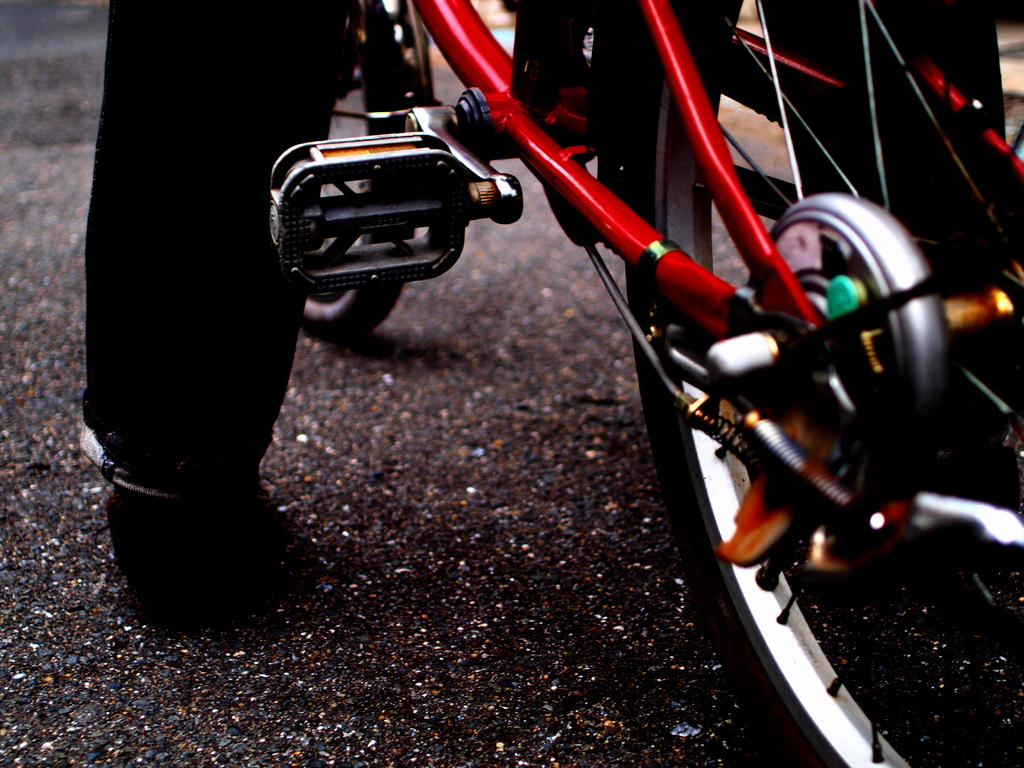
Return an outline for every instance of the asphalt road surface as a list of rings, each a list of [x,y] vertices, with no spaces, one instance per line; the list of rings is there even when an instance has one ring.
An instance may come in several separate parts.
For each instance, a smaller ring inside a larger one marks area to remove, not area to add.
[[[526,220],[512,229],[477,222],[457,267],[436,282],[408,286],[395,312],[367,348],[357,353],[303,336],[264,479],[290,525],[288,578],[262,613],[226,626],[185,632],[156,625],[136,604],[113,560],[102,508],[109,488],[77,450],[78,403],[84,380],[83,241],[101,89],[105,11],[90,5],[0,2],[0,198],[2,202],[0,356],[0,765],[608,766],[741,764],[746,744],[742,718],[690,604],[661,507],[636,391],[630,342],[582,251],[567,245],[534,183],[528,183]],[[235,329],[212,329],[230,346]]]
[[[0,0],[0,638],[0,765],[337,766],[747,766],[757,760],[757,745],[699,622],[664,519],[635,384],[630,341],[582,251],[569,245],[546,208],[542,192],[522,166],[506,166],[525,182],[527,213],[515,228],[474,223],[461,261],[442,279],[408,286],[397,308],[372,340],[357,352],[301,336],[289,392],[262,475],[289,528],[287,576],[256,614],[211,628],[176,630],[153,620],[137,603],[113,561],[102,507],[109,489],[77,450],[78,403],[84,380],[83,242],[101,87],[105,12],[100,6]],[[901,606],[859,650],[874,656],[868,685],[878,699],[898,695],[885,683],[926,681],[906,716],[913,721],[941,687],[966,684],[978,668],[963,665],[928,678],[925,662],[907,673],[886,671],[910,641],[928,645],[917,658],[931,659],[945,627],[927,625],[925,616]],[[1010,756],[983,765],[1019,763],[1021,690],[1014,668],[991,656],[988,682],[972,689],[975,710],[1001,701],[992,731],[975,730]],[[833,652],[840,664],[857,649],[836,631]],[[229,346],[245,323],[213,330]],[[459,89],[441,70],[440,95],[450,99]],[[892,625],[908,625],[907,633],[885,640]]]

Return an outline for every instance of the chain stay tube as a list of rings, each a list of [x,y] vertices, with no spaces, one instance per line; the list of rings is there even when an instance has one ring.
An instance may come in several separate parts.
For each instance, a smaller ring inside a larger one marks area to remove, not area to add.
[[[593,225],[607,244],[631,266],[635,267],[648,246],[664,237],[573,159],[579,153],[573,149],[564,149],[546,134],[537,122],[510,94],[511,59],[505,50],[497,43],[468,0],[416,0],[416,6],[425,25],[456,73],[466,86],[483,89],[490,106],[495,129],[505,133],[517,146],[530,167],[555,189]],[[674,305],[716,339],[728,336],[729,309],[735,289],[697,264],[682,251],[671,251],[657,262],[656,279],[658,290]]]
[[[773,57],[777,65],[817,82],[823,87],[832,88],[840,88],[846,86],[845,82],[835,73],[788,50],[773,45]],[[746,47],[761,56],[767,58],[768,51],[765,39],[737,27],[733,27],[733,41],[735,45]]]
[[[497,129],[508,135],[519,148],[523,158],[537,173],[586,217],[612,249],[632,267],[637,267],[641,257],[650,245],[663,239],[662,235],[590,174],[585,168],[572,159],[577,152],[563,149],[516,103],[506,99],[507,105],[496,108],[492,100],[492,115]],[[728,336],[729,309],[736,289],[701,267],[682,251],[672,249],[657,260],[655,275],[657,287],[666,298],[716,339]]]
[[[972,102],[947,80],[943,72],[926,56],[919,54],[911,63],[911,68],[934,97],[945,103],[950,113],[957,114],[962,110],[975,108]],[[1006,159],[1012,172],[1019,182],[1024,183],[1024,162],[993,128],[984,128],[980,134],[981,140],[998,155]]]
[[[761,285],[762,301],[770,308],[791,312],[801,319],[817,324],[820,317],[777,250],[749,200],[739,179],[710,101],[701,84],[700,74],[675,15],[668,0],[640,0],[640,5],[662,62],[667,82],[680,115],[686,135],[705,182],[711,190],[717,207],[755,281]]]
[[[510,95],[511,58],[492,36],[468,0],[417,0],[417,7],[426,26],[463,82],[486,91],[496,129],[507,134],[521,151],[525,160],[595,227],[610,247],[633,267],[649,245],[664,238],[591,175],[545,133],[532,116]],[[710,103],[700,85],[699,75],[671,8],[657,0],[641,0],[689,137],[719,207],[755,279],[762,285],[762,301],[771,308],[788,311],[809,322],[820,321],[816,311],[804,294],[753,209],[737,177]],[[716,339],[728,335],[728,309],[734,289],[693,262],[686,254],[673,251],[658,261],[656,275],[658,290]]]

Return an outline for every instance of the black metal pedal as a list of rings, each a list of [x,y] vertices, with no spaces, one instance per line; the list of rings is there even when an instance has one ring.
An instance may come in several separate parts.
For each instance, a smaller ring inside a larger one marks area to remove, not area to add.
[[[289,149],[276,163],[272,172],[270,226],[284,273],[311,293],[324,293],[359,287],[374,282],[407,282],[435,277],[450,269],[462,252],[465,229],[471,219],[507,217],[507,195],[502,183],[512,179],[521,211],[521,195],[514,177],[480,178],[451,153],[445,141],[421,132],[307,143]]]

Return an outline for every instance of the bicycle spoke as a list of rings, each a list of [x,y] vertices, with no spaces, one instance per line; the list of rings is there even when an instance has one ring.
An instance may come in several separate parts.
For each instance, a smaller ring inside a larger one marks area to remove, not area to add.
[[[891,209],[880,134],[873,72],[871,59],[869,33],[867,23],[866,0],[859,0],[858,4],[866,82],[876,165],[878,174],[883,205],[887,210]]]
[[[767,49],[767,55],[771,72],[771,79],[774,87],[792,173],[797,192],[798,199],[802,200],[804,197],[802,179],[800,173],[787,114],[785,101],[778,78],[777,68],[766,19],[763,8],[762,0],[757,0],[757,9],[762,28]]]
[[[1004,243],[1009,241],[993,210],[993,206],[987,201],[955,149],[948,135],[943,129],[910,70],[909,64],[900,52],[878,12],[872,0],[861,0],[862,4],[869,10],[891,52],[903,70],[904,74],[920,105],[940,138],[961,175],[969,186],[972,194],[982,206],[988,219]]]
[[[770,187],[778,196],[785,207],[790,205],[794,202],[782,192],[775,182],[772,177],[765,173],[758,163],[747,153],[743,147],[724,126],[720,125],[723,134],[728,141],[751,167]]]
[[[1010,406],[989,387],[967,368],[957,363],[953,363],[962,372],[965,377],[995,408],[1008,418],[1010,426],[1019,441],[1024,442],[1024,418]]]
[[[782,96],[786,105],[828,162],[840,177],[850,193],[855,196],[860,197],[859,192],[814,131],[811,128],[801,113],[783,91]],[[742,35],[737,34],[736,28],[732,21],[726,18],[726,22],[741,45],[764,75],[771,81],[772,77],[770,73],[761,62],[757,54],[749,45]]]

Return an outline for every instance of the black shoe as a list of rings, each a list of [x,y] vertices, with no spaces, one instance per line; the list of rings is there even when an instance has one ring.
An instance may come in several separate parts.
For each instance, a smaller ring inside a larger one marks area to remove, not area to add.
[[[284,549],[284,531],[267,504],[254,494],[245,498],[208,493],[194,498],[165,499],[117,488],[108,501],[106,510],[116,559],[147,611],[160,621],[182,624],[217,623],[249,613],[266,597],[279,577]]]

